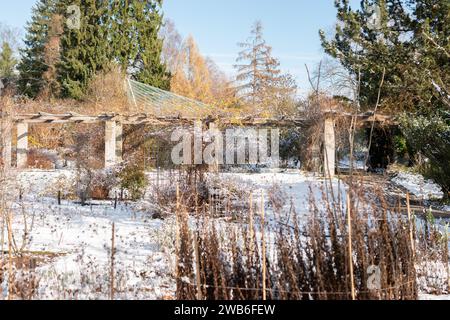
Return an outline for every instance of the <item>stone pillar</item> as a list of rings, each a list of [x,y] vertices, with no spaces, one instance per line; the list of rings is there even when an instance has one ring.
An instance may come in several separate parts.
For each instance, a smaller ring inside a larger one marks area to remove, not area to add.
[[[18,123],[17,126],[17,168],[21,169],[25,169],[28,165],[28,161],[27,157],[28,153],[28,124],[26,123]]]
[[[336,145],[335,138],[335,123],[332,115],[327,115],[324,122],[324,176],[328,178],[333,178],[335,175],[336,166],[335,159],[335,154],[336,150],[335,149]]]
[[[105,124],[105,168],[113,167],[116,163],[116,122],[114,121],[106,121]]]
[[[119,122],[117,122],[116,125],[116,162],[119,163],[123,162],[123,124]]]

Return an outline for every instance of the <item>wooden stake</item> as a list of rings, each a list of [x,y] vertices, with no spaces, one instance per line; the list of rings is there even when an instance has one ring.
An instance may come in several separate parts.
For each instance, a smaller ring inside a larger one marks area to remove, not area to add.
[[[254,247],[253,248],[254,243],[253,242],[254,236],[254,232],[253,205],[253,196],[251,192],[250,194],[250,203],[249,222],[249,229],[250,227],[249,234],[249,246],[251,257],[253,257]]]
[[[194,233],[194,245],[196,264],[196,274],[197,294],[197,299],[199,300],[203,300],[202,293],[201,279],[200,264],[200,258],[199,249],[198,238],[197,233]]]
[[[262,254],[263,266],[262,264],[263,270],[263,276],[262,274],[263,282],[263,301],[267,301],[266,282],[266,255],[265,234],[265,216],[264,203],[264,199],[263,190],[261,193],[261,217],[262,231],[261,229],[262,236],[261,234],[262,240]]]
[[[3,204],[0,204],[0,212],[2,220],[1,233],[1,237],[0,241],[1,245],[0,250],[1,260],[3,264],[4,261],[4,256],[5,252],[4,248],[5,232],[5,228],[7,228],[7,220],[5,211],[3,207]]]
[[[12,267],[13,263],[12,258],[12,250],[13,252],[12,245],[12,213],[13,212],[9,211],[8,216],[7,226],[8,232],[8,300],[12,300],[13,296],[13,278],[12,271],[13,273]]]
[[[180,196],[179,183],[177,183],[176,188],[176,229],[175,233],[176,233],[175,252],[175,256],[176,256],[175,260],[176,266],[175,265],[176,278],[178,282],[179,274],[179,251],[180,237],[179,233],[180,231],[179,224],[179,220]]]
[[[449,258],[448,240],[449,240],[448,236],[449,232],[449,226],[447,223],[445,231],[445,236],[444,247],[445,245],[444,254],[444,260],[446,264],[447,268],[447,281],[448,289],[446,290],[450,290],[450,267],[448,262]]]
[[[409,225],[409,230],[411,246],[413,257],[415,257],[415,245],[413,231],[413,224],[411,212],[410,203],[410,196],[409,191],[406,195],[406,201],[408,217]]]
[[[114,287],[114,268],[115,248],[115,224],[113,221],[112,227],[112,231],[111,250],[111,264],[110,277],[111,281],[110,286],[110,291],[111,289],[110,296],[111,300],[114,300],[114,296],[115,292]]]
[[[349,266],[350,272],[351,290],[352,300],[356,300],[356,296],[354,282],[353,266],[352,247],[352,232],[351,215],[350,200],[350,196],[351,195],[347,194],[347,213],[348,233],[348,240],[349,246],[348,244]]]

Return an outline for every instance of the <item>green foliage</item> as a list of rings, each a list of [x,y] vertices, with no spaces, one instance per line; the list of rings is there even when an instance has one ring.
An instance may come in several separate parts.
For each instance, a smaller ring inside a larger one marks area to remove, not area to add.
[[[166,71],[165,66],[161,61],[162,41],[157,36],[162,23],[162,16],[160,12],[161,0],[145,1],[131,1],[121,0],[112,2],[95,0],[80,1],[64,0],[68,4],[78,4],[81,9],[81,29],[66,30],[62,39],[62,61],[60,73],[65,96],[76,98],[81,98],[94,74],[99,71],[107,69],[111,62],[119,64],[123,71],[127,71],[132,77],[141,82],[164,89],[169,89],[170,76]]]
[[[31,20],[27,25],[27,32],[24,41],[25,45],[21,52],[21,60],[17,68],[20,73],[20,76],[18,82],[18,88],[20,93],[27,95],[31,97],[36,97],[39,93],[44,85],[43,76],[48,69],[45,63],[45,57],[44,52],[49,28],[48,27],[52,16],[55,12],[55,4],[56,0],[39,0],[32,10],[32,15]]]
[[[304,135],[299,129],[285,129],[281,131],[280,144],[280,148],[279,152],[282,159],[289,159],[293,158],[295,159],[299,159],[301,154],[302,149],[306,143]]]
[[[408,147],[406,138],[402,135],[397,135],[392,139],[394,140],[395,150],[396,154],[403,157],[404,156],[408,153]]]
[[[130,194],[132,200],[139,200],[144,195],[148,182],[143,169],[136,166],[131,165],[126,167],[120,172],[119,177],[121,188],[127,190]]]
[[[21,78],[19,85],[20,91],[32,97],[36,97],[41,91],[45,82],[43,78],[48,68],[45,62],[45,48],[49,41],[49,25],[53,16],[57,14],[64,17],[64,31],[60,37],[60,62],[57,67],[58,80],[60,84],[62,96],[79,99],[83,97],[90,82],[95,74],[100,71],[107,71],[113,62],[117,64],[132,77],[139,81],[164,89],[169,89],[170,75],[161,61],[162,41],[158,36],[159,31],[162,24],[161,0],[136,1],[122,0],[115,1],[99,0],[40,0],[33,10],[33,15],[27,29],[26,46],[22,53],[22,61],[19,67]],[[70,28],[65,22],[72,16],[67,10],[70,5],[77,5],[80,9],[80,28]]]
[[[382,108],[394,110],[420,110],[426,113],[449,105],[447,89],[450,82],[450,2],[446,0],[377,0],[373,1],[361,0],[361,9],[353,10],[350,6],[348,0],[336,0],[338,22],[334,39],[328,39],[322,30],[320,34],[325,51],[333,57],[338,59],[353,76],[361,79],[361,108],[366,109],[373,109],[377,100],[378,90],[384,68],[386,68],[385,84],[382,91]],[[371,3],[379,4],[381,14],[379,26],[374,28],[370,21],[372,14],[368,8]]]
[[[404,114],[400,119],[401,128],[413,153],[419,153],[426,157],[428,160],[421,168],[424,174],[438,183],[449,193],[450,189],[450,116],[444,113],[442,116],[437,115],[430,117],[421,116],[411,117],[411,115]]]
[[[13,56],[13,52],[10,46],[7,42],[4,42],[1,49],[0,56],[0,77],[4,78],[8,78],[12,77],[14,72],[14,68],[17,62],[17,61]]]
[[[136,69],[132,76],[138,81],[165,90],[170,90],[170,74],[167,70],[166,66],[161,62],[161,57],[163,42],[158,35],[163,22],[160,10],[162,4],[162,0],[156,0],[152,1],[133,1],[134,21],[134,29],[137,36],[133,46],[137,49],[137,53],[133,58],[132,68]]]
[[[108,53],[109,44],[108,39],[107,22],[109,18],[108,5],[108,1],[88,0],[82,1],[64,0],[60,0],[61,11],[71,5],[79,5],[81,13],[80,29],[65,27],[64,34],[61,40],[61,61],[59,73],[63,96],[80,99],[88,86],[90,79],[94,76],[96,72],[104,69],[109,64]],[[65,16],[68,13],[64,12]]]
[[[272,51],[272,47],[268,45],[264,39],[262,22],[257,21],[252,28],[251,35],[245,42],[237,44],[243,49],[239,53],[235,66],[237,73],[236,79],[239,84],[237,90],[240,97],[245,103],[251,107],[252,111],[267,114],[276,113],[281,115],[292,114],[295,110],[294,96],[297,86],[293,77],[287,73],[283,74],[280,69],[280,63],[278,59],[274,58]]]

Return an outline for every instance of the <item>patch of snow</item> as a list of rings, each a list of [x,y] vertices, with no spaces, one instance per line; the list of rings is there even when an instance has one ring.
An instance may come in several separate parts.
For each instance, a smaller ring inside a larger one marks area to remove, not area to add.
[[[74,172],[65,170],[51,171],[30,170],[19,173],[17,180],[23,193],[22,199],[13,203],[13,232],[18,242],[18,246],[29,252],[58,254],[52,262],[38,267],[37,271],[39,280],[38,299],[109,299],[110,288],[112,224],[115,223],[115,244],[114,267],[116,299],[160,299],[167,296],[173,296],[175,288],[169,254],[161,244],[160,235],[155,231],[162,228],[163,221],[150,219],[145,212],[140,212],[127,203],[120,203],[115,211],[113,201],[93,201],[90,206],[82,206],[70,200],[64,200],[59,206],[56,199],[58,182],[62,180],[70,184],[75,176]],[[0,294],[6,295],[6,283],[0,286]]]
[[[419,300],[439,300],[446,301],[450,300],[450,295],[438,295],[424,294],[420,294],[419,296]]]
[[[144,203],[152,201],[152,196],[136,203],[120,203],[115,210],[113,201],[97,201],[83,207],[73,201],[65,200],[58,206],[56,197],[58,191],[71,186],[75,178],[75,172],[70,170],[30,170],[19,173],[17,180],[23,193],[22,201],[17,199],[13,205],[13,231],[20,247],[23,238],[27,240],[22,244],[26,251],[60,254],[49,263],[38,267],[39,278],[38,299],[108,299],[110,288],[111,250],[112,224],[115,223],[115,252],[114,259],[116,299],[158,299],[174,297],[176,285],[173,275],[176,263],[174,256],[175,222],[173,217],[163,220],[152,220]],[[319,177],[296,170],[287,170],[283,171],[267,169],[260,173],[222,173],[217,177],[221,180],[235,183],[239,190],[252,192],[254,204],[260,204],[259,199],[264,197],[267,216],[269,221],[275,221],[274,209],[270,207],[269,202],[271,198],[283,205],[283,210],[289,211],[292,204],[297,214],[303,219],[309,216],[309,203],[311,197],[315,198],[317,205],[321,206],[323,196],[330,193],[330,183]],[[331,183],[334,195],[344,201],[347,186],[335,178]],[[416,185],[416,175],[398,175],[397,180],[413,189]],[[170,183],[169,179],[162,173],[150,172],[149,176],[154,183]],[[426,193],[438,194],[436,185],[424,181]],[[271,231],[268,235],[268,244],[274,243],[275,233]],[[0,294],[6,295],[6,282],[0,285]],[[420,298],[429,299],[437,297],[423,294]],[[218,224],[226,224],[225,220],[218,220]],[[24,237],[26,224],[28,236]],[[227,228],[219,228],[225,233]]]
[[[392,182],[407,189],[409,192],[417,197],[422,198],[425,200],[441,199],[444,197],[444,193],[441,187],[432,180],[426,180],[422,175],[404,172],[399,172],[397,176],[392,179]]]
[[[353,162],[353,169],[360,170],[367,170],[367,166],[365,164],[365,160],[363,159],[354,159]],[[343,169],[349,169],[351,163],[349,157],[346,157],[338,161],[338,168]]]
[[[17,188],[22,196],[19,201],[18,190],[13,191],[15,201],[12,205],[13,214],[13,232],[17,240],[24,241],[18,245],[23,247],[25,251],[58,254],[50,262],[38,267],[39,286],[37,290],[39,299],[108,299],[110,290],[111,248],[112,224],[115,223],[115,286],[117,299],[157,299],[174,296],[176,284],[173,275],[175,263],[173,252],[175,234],[173,230],[175,224],[172,218],[164,220],[153,220],[144,203],[152,200],[148,199],[135,203],[120,203],[115,210],[113,201],[92,201],[89,205],[84,207],[72,200],[63,200],[60,206],[57,202],[58,190],[64,195],[75,185],[76,175],[75,170],[27,170],[19,173],[17,177]],[[311,194],[318,199],[322,197],[325,187],[325,180],[296,170],[286,170],[281,173],[277,170],[268,168],[261,173],[221,173],[218,180],[227,181],[235,180],[239,188],[253,191],[255,204],[264,195],[268,219],[274,213],[268,205],[270,193],[275,192],[272,186],[277,185],[278,190],[286,199],[283,209],[289,210],[292,201],[298,215],[307,215],[309,198]],[[150,181],[168,182],[164,174],[149,172]],[[345,191],[337,179],[332,182],[334,191],[340,188]],[[0,294],[6,295],[7,288],[5,281],[0,287]]]

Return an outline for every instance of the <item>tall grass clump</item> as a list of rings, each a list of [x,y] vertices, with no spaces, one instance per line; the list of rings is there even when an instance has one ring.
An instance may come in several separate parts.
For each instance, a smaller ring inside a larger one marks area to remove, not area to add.
[[[186,299],[248,300],[253,299],[311,300],[348,299],[416,300],[419,293],[416,268],[422,247],[419,243],[423,240],[415,226],[414,220],[405,215],[399,208],[390,207],[380,190],[363,188],[355,183],[353,188],[344,195],[339,192],[333,196],[332,190],[324,188],[321,196],[317,199],[311,190],[308,218],[301,218],[292,207],[289,212],[272,214],[266,223],[262,217],[262,206],[250,205],[245,220],[238,223],[226,223],[222,220],[213,218],[203,207],[201,218],[188,220],[186,213],[179,225],[178,261],[182,266],[177,274],[177,298]],[[428,247],[441,254],[443,246],[429,240]]]

